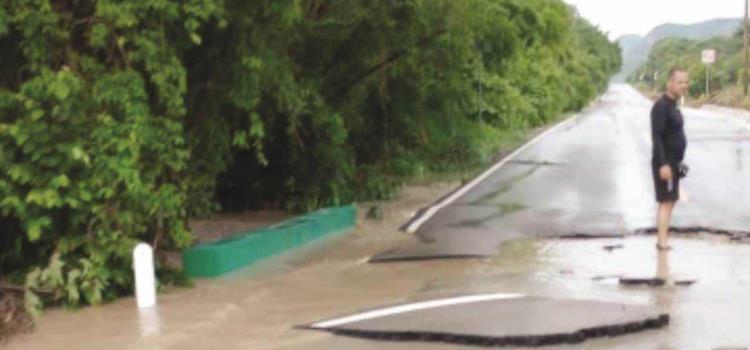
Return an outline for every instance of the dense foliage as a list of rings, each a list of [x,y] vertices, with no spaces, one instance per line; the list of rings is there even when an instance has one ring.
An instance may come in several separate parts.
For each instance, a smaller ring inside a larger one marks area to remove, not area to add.
[[[686,69],[692,78],[689,94],[694,97],[705,94],[705,83],[708,69],[710,91],[717,92],[727,88],[741,86],[743,63],[742,49],[743,45],[741,28],[732,37],[718,37],[706,40],[697,40],[672,38],[664,39],[656,43],[649,53],[647,61],[634,73],[629,78],[629,82],[640,83],[653,88],[663,87],[666,82],[667,74],[672,67],[680,67]],[[709,66],[702,63],[701,56],[704,49],[714,49],[716,53],[716,62]]]
[[[42,291],[49,303],[96,303],[130,292],[130,250],[137,241],[149,241],[160,251],[181,249],[192,242],[186,220],[222,209],[233,210],[261,207],[284,207],[299,210],[387,196],[400,180],[417,174],[475,166],[485,161],[509,133],[546,124],[564,112],[579,109],[604,89],[621,64],[619,48],[559,0],[253,0],[1,0],[0,11],[0,269],[4,278],[24,282],[31,290]],[[29,293],[28,303],[38,305],[36,294]]]

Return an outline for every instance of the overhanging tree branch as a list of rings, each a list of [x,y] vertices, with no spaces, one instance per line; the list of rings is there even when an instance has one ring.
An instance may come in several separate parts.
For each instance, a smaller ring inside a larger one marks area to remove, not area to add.
[[[347,91],[353,86],[359,83],[372,74],[391,64],[404,56],[409,52],[409,48],[404,48],[390,55],[384,60],[360,74],[336,90],[339,95]],[[432,42],[436,38],[446,33],[448,29],[442,28],[427,36],[417,41],[415,46],[418,47],[424,46]]]

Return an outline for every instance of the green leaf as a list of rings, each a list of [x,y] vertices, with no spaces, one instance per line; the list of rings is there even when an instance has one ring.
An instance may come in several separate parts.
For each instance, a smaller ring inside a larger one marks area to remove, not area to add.
[[[7,208],[18,208],[22,206],[23,205],[20,199],[16,196],[11,195],[3,198],[0,202],[0,207]]]
[[[39,240],[41,236],[41,226],[30,224],[27,230],[27,236],[30,242],[35,242]]]
[[[35,121],[37,121],[43,117],[44,115],[44,111],[40,109],[36,109],[31,112],[31,119]]]
[[[232,140],[232,145],[237,146],[241,148],[243,148],[247,147],[247,133],[244,131],[236,131]]]
[[[106,48],[107,40],[109,35],[109,31],[105,25],[100,22],[92,27],[90,37],[90,42],[92,47],[97,48]]]
[[[70,92],[70,88],[66,81],[59,80],[55,80],[49,87],[53,95],[59,100],[63,100],[67,98]]]
[[[52,208],[60,206],[62,203],[59,193],[54,189],[45,189],[43,190],[37,189],[31,191],[27,194],[26,203],[33,204],[41,206],[45,208]]]
[[[27,225],[27,236],[30,242],[35,242],[39,240],[41,236],[42,230],[51,226],[52,220],[48,217],[45,216],[29,221]]]
[[[36,293],[32,291],[27,289],[24,294],[24,309],[30,313],[33,318],[38,318],[41,314],[43,305],[41,300]]]
[[[74,146],[71,151],[71,155],[74,160],[82,161],[84,164],[89,165],[90,163],[90,159],[88,154],[84,151],[82,147],[78,146]]]
[[[65,188],[69,186],[70,184],[70,179],[64,174],[62,174],[57,176],[52,180],[50,185],[54,188]]]
[[[87,201],[87,202],[92,200],[93,197],[91,193],[87,191],[83,190],[79,192],[79,194],[82,200]]]
[[[79,269],[74,269],[69,271],[67,275],[66,289],[68,302],[74,305],[79,303],[80,297],[78,283],[82,273]]]
[[[199,45],[201,44],[202,40],[201,36],[196,33],[191,33],[190,36],[191,40],[194,44]]]
[[[25,184],[29,182],[32,178],[30,171],[24,166],[18,164],[14,164],[8,169],[8,173],[11,179],[21,184]]]

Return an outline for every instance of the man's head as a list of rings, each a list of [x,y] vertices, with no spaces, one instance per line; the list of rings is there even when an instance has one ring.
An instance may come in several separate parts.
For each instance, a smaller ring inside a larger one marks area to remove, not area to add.
[[[687,91],[689,84],[689,77],[687,71],[681,68],[674,68],[670,70],[668,77],[666,92],[668,96],[675,99],[679,98],[685,95]]]

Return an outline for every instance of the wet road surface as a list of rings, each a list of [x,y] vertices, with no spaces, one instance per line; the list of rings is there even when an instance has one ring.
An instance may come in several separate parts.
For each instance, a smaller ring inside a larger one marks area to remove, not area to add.
[[[416,239],[411,245],[395,247],[375,256],[374,261],[495,255],[502,241],[524,237],[591,236],[617,236],[652,228],[656,209],[651,171],[650,109],[652,103],[628,85],[613,85],[600,101],[573,118],[562,123],[520,152],[503,161],[503,165],[483,175],[481,181],[470,183],[450,197],[445,198],[412,219],[405,227],[416,234]],[[750,229],[750,188],[747,183],[750,178],[750,130],[742,118],[717,111],[683,108],[688,144],[685,162],[691,166],[691,171],[681,184],[689,199],[678,204],[673,215],[673,226],[684,229],[710,229],[746,237]]]

